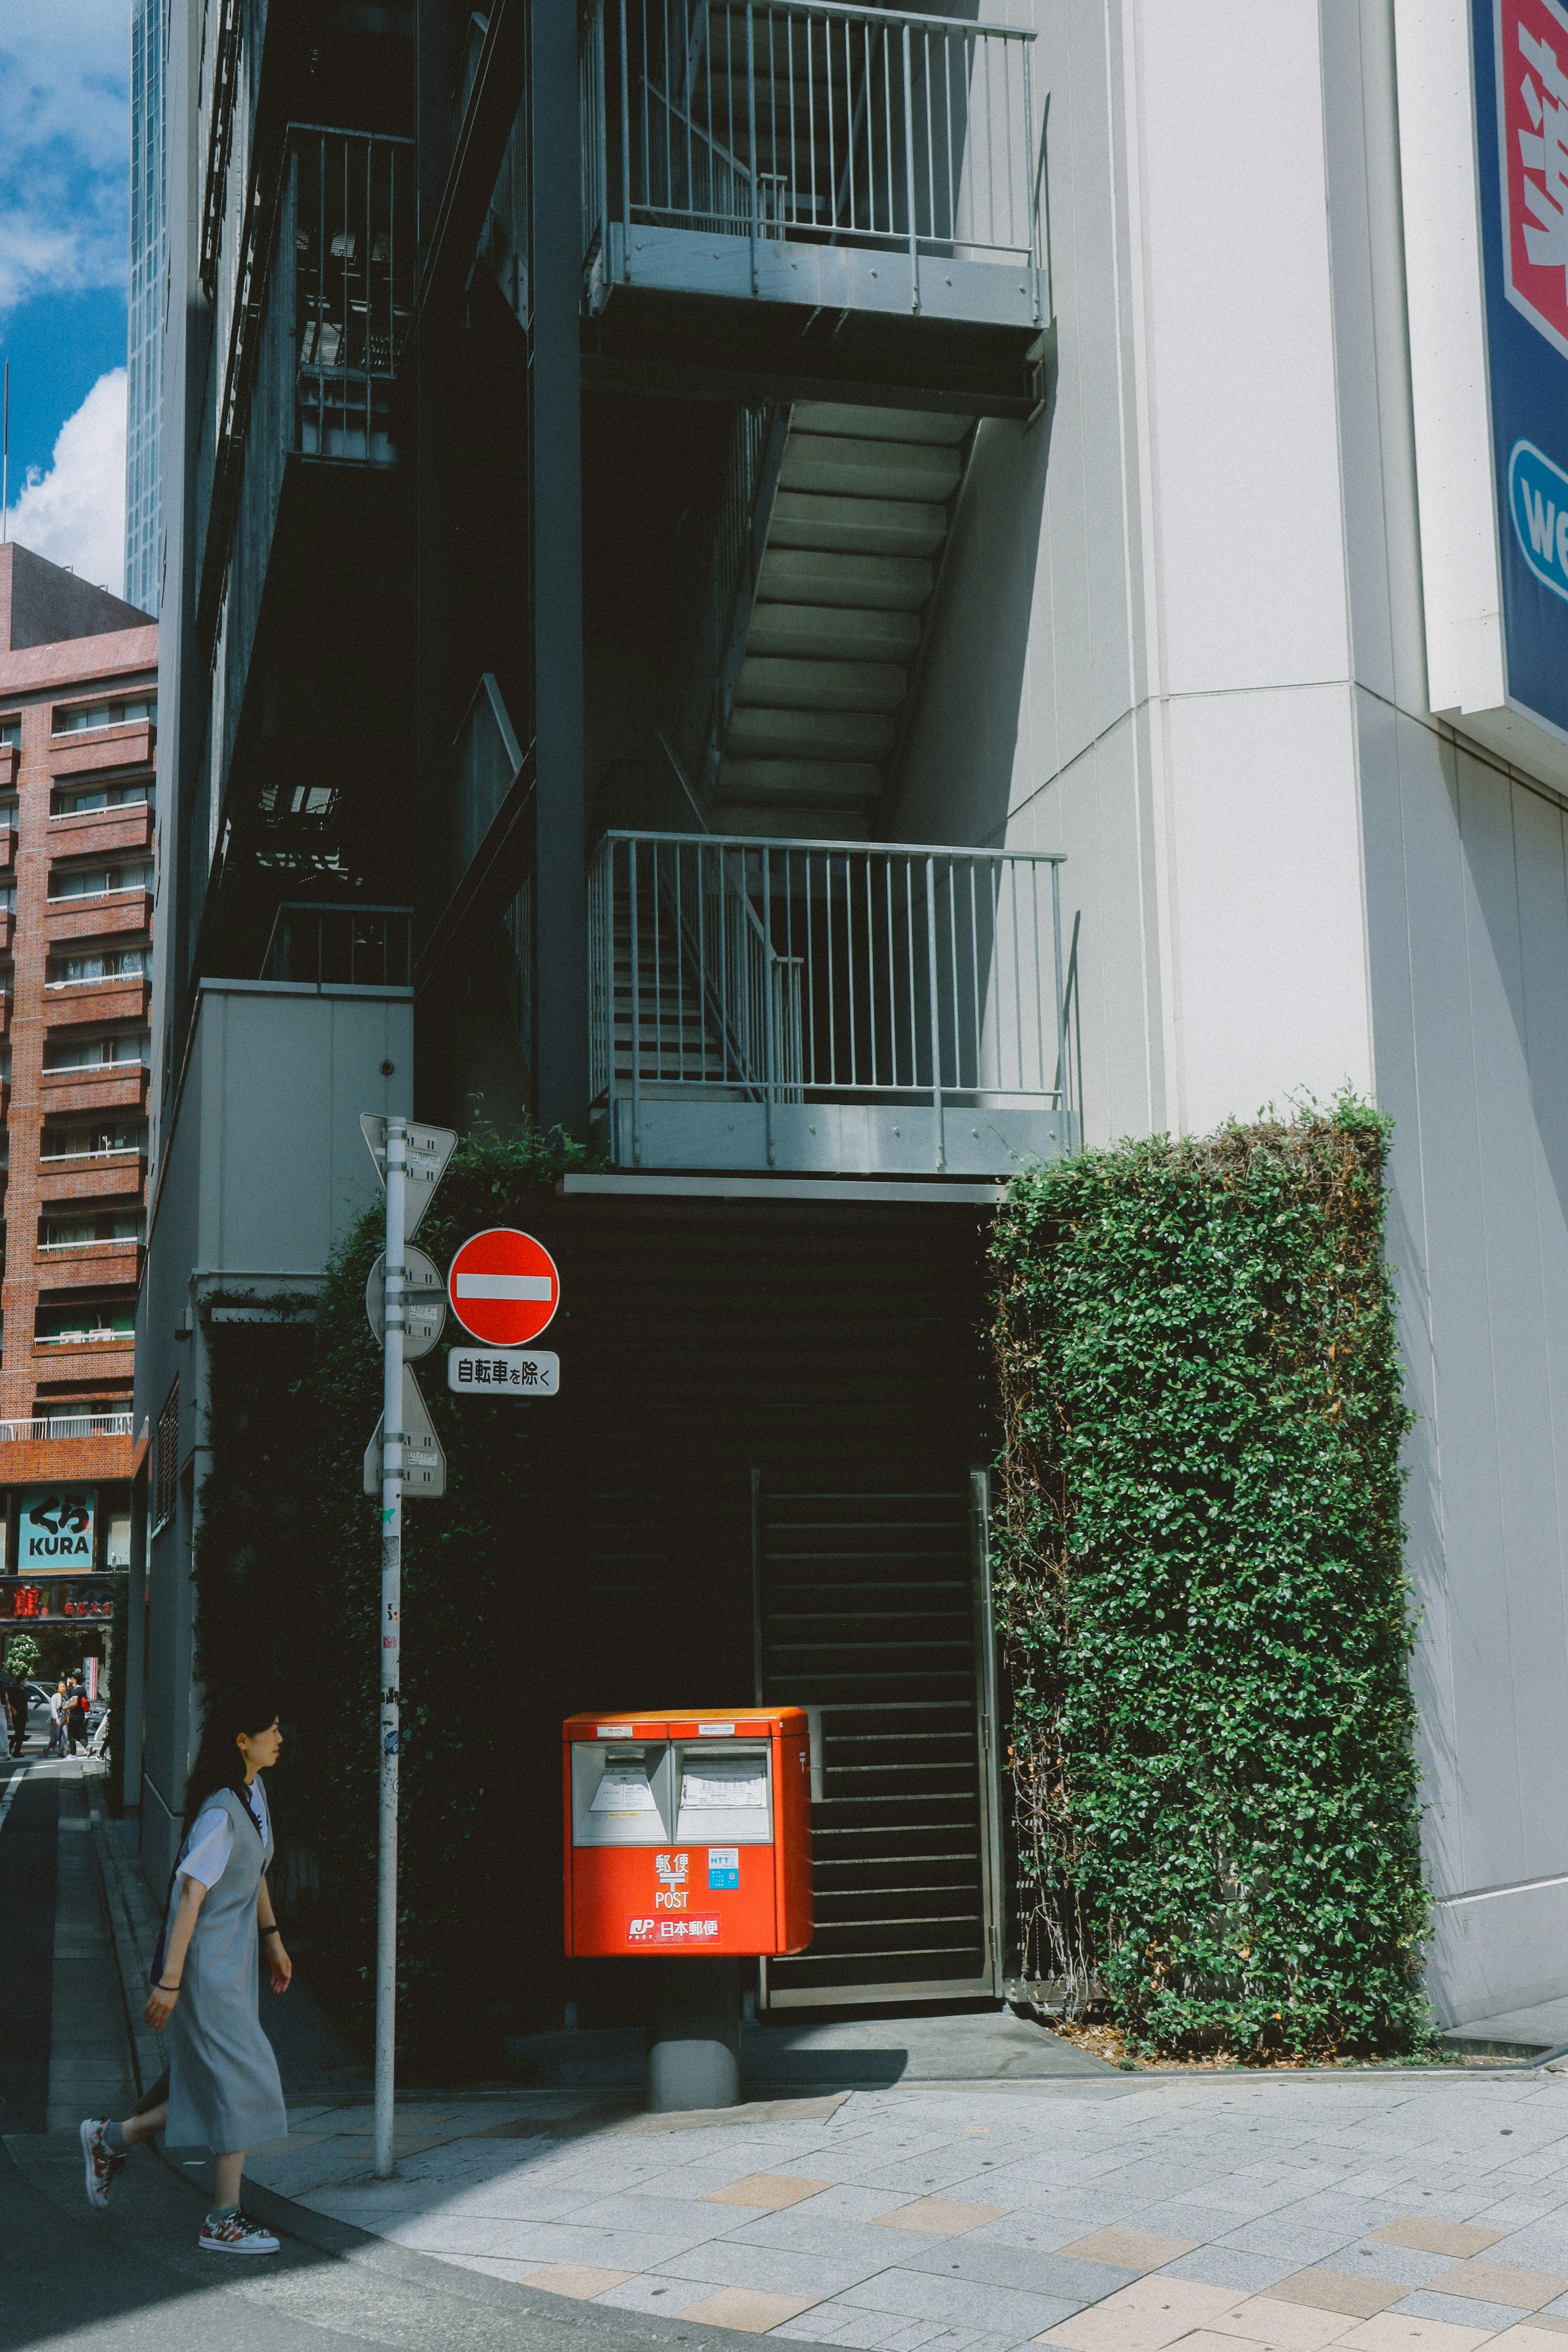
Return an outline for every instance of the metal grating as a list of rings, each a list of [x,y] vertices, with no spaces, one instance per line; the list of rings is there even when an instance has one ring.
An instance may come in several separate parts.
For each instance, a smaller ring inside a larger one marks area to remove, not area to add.
[[[984,1598],[983,1478],[927,1491],[804,1491],[769,1482],[753,1474],[753,1581],[758,1698],[807,1706],[811,1719],[816,1936],[806,1955],[763,1964],[763,1998],[769,2007],[980,1996],[995,1991],[994,1765],[989,1735],[988,1612]]]

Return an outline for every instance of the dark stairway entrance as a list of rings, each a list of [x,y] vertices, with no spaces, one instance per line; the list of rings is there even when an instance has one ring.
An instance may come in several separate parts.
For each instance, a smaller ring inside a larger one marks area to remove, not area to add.
[[[805,1956],[762,1964],[761,1999],[768,2008],[987,1996],[1000,1991],[1000,1842],[984,1471],[943,1486],[931,1475],[894,1489],[864,1475],[850,1480],[839,1476],[816,1484],[753,1472],[753,1595],[758,1699],[806,1706],[811,1721],[816,1937]]]

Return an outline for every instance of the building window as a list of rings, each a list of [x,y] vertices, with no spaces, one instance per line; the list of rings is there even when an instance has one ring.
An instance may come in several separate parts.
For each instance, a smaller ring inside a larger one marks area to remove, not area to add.
[[[143,947],[114,950],[99,950],[52,959],[47,968],[46,983],[50,987],[145,976],[147,969],[147,950]]]
[[[133,1298],[100,1300],[74,1300],[63,1305],[42,1306],[37,1310],[35,1342],[63,1345],[100,1343],[132,1338],[134,1328],[135,1303]]]
[[[10,746],[19,747],[21,737],[21,719],[19,715],[10,714],[0,718],[0,748]]]
[[[155,1536],[174,1514],[178,1485],[179,1414],[179,1381],[176,1375],[159,1416],[156,1433],[153,1483],[153,1522],[151,1533]]]
[[[79,1157],[102,1157],[122,1152],[144,1150],[146,1136],[146,1121],[137,1119],[45,1128],[40,1145],[40,1158],[45,1160]]]
[[[80,789],[63,789],[56,792],[50,813],[52,817],[72,816],[115,807],[153,804],[154,793],[153,781],[145,779],[110,785],[96,785]]]
[[[132,1031],[77,1037],[68,1033],[46,1037],[43,1057],[44,1070],[90,1070],[111,1066],[148,1066],[150,1062],[150,1032]]]
[[[120,865],[52,869],[48,880],[48,897],[51,901],[97,896],[153,887],[153,869],[150,860]]]
[[[57,706],[53,712],[53,732],[57,735],[146,722],[156,724],[156,695],[143,696],[89,705]]]

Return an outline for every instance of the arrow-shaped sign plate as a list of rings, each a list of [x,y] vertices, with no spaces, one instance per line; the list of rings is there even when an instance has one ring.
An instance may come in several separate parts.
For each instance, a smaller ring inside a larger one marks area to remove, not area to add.
[[[405,1239],[412,1239],[438,1184],[457,1143],[455,1131],[409,1122],[405,1130]],[[387,1118],[368,1113],[361,1115],[360,1126],[384,1187]]]
[[[403,1405],[402,1485],[404,1500],[443,1498],[446,1491],[447,1465],[443,1451],[412,1368],[405,1363],[403,1374]],[[379,1497],[382,1486],[382,1419],[378,1422],[363,1460],[363,1492]]]
[[[424,1357],[437,1344],[447,1315],[446,1282],[432,1260],[419,1250],[405,1248],[405,1277],[404,1298],[404,1356],[405,1363]],[[384,1341],[384,1252],[376,1259],[366,1284],[365,1307],[370,1327],[378,1344]]]

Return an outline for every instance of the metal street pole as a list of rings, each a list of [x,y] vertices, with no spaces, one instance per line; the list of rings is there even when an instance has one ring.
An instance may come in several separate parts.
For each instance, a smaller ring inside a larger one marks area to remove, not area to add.
[[[374,2096],[374,2176],[388,2179],[394,2172],[394,2108],[396,1970],[400,1617],[406,1121],[391,1116],[386,1123],[384,1399],[382,1466],[382,1569],[380,1622],[379,1825]]]

